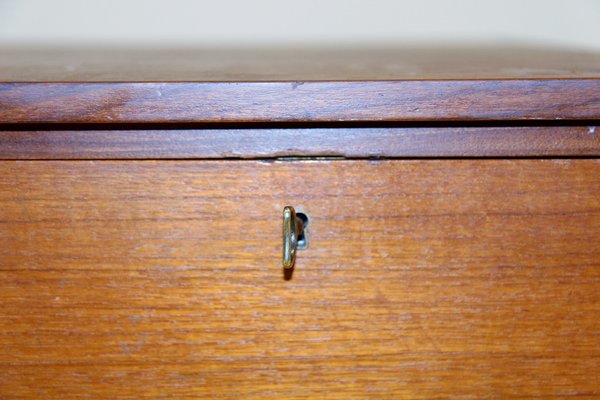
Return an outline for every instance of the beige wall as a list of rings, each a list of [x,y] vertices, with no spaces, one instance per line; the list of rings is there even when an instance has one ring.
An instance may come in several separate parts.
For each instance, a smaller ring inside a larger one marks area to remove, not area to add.
[[[572,46],[596,50],[600,50],[600,0],[418,0],[404,1],[382,0],[99,0],[0,0],[0,45],[27,44],[122,44],[141,43],[155,45],[220,45],[321,44],[400,43],[426,41],[522,42]]]

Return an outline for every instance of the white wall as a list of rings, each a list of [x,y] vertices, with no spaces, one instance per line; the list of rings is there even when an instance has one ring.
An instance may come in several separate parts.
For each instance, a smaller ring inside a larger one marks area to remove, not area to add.
[[[82,0],[0,0],[0,45],[37,44],[65,45],[80,44],[96,44],[207,45],[336,44],[393,43],[398,44],[425,41],[510,41],[570,46],[600,50],[600,0],[354,0]]]

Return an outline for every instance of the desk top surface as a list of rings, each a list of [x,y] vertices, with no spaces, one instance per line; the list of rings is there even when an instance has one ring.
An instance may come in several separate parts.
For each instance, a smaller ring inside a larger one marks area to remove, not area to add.
[[[139,49],[129,48],[113,49],[0,49],[0,82],[143,82],[158,81],[165,82],[184,81],[207,82],[230,81],[360,81],[472,79],[547,79],[600,78],[600,54],[573,51],[516,47],[430,47],[419,47],[355,49],[291,49]]]
[[[0,124],[43,123],[119,124],[138,123],[235,123],[387,121],[392,122],[457,121],[600,120],[600,54],[527,48],[482,48],[422,47],[424,48],[368,49],[195,50],[191,49],[153,50],[149,49],[46,50],[0,49]]]

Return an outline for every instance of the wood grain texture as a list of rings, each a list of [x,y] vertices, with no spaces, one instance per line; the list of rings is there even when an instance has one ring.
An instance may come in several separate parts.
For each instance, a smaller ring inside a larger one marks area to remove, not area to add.
[[[600,119],[600,79],[549,79],[545,80],[455,80],[437,81],[415,80],[411,81],[299,82],[120,82],[12,83],[0,83],[0,123],[7,124],[29,123],[211,123],[359,121],[461,121],[484,120],[553,120]]]
[[[402,161],[322,161],[274,162],[244,161],[114,161],[36,162],[14,161],[0,163],[0,335],[0,398],[24,398],[299,398],[595,398],[599,397],[600,267],[600,164],[597,160],[406,160]],[[281,265],[281,209],[286,203],[303,208],[311,216],[309,249],[300,251],[292,280],[283,280]]]
[[[111,130],[40,130],[0,131],[0,159],[124,159],[231,158],[263,158],[309,156],[340,156],[348,158],[387,157],[489,157],[558,156],[600,156],[600,125],[584,126],[461,127],[449,128],[444,127],[410,128],[387,127],[369,128],[305,128],[269,129],[265,128],[229,129]]]
[[[417,47],[361,48],[307,48],[297,47],[275,48],[162,48],[85,48],[0,48],[0,82],[101,82],[238,81],[334,81],[411,80],[415,79],[436,80],[456,79],[467,80],[490,79],[563,79],[600,78],[600,54],[574,50],[516,46],[431,46],[421,45]]]

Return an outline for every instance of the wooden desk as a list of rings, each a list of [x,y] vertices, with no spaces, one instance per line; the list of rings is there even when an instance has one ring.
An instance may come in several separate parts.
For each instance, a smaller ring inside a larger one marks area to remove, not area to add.
[[[0,51],[0,361],[0,399],[152,398],[335,399],[370,398],[597,398],[600,388],[600,55],[527,49],[419,49],[236,51],[212,50],[148,51]],[[309,215],[308,248],[298,251],[294,271],[282,270],[282,208],[289,204]]]

